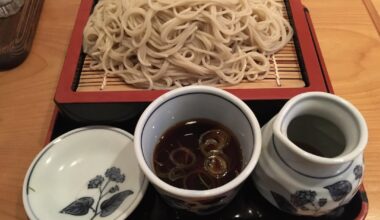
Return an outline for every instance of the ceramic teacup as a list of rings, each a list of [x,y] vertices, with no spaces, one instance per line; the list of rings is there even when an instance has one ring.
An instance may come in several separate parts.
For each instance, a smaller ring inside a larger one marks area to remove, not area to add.
[[[140,167],[151,182],[164,199],[170,206],[199,214],[207,214],[220,210],[232,200],[238,191],[241,184],[250,175],[258,161],[261,149],[261,136],[260,127],[254,114],[246,104],[238,98],[230,93],[223,90],[207,86],[191,86],[173,90],[162,95],[149,105],[140,118],[136,127],[135,134],[135,150]],[[207,119],[218,122],[231,130],[239,141],[242,150],[243,162],[242,171],[235,178],[223,185],[216,188],[204,190],[192,190],[175,187],[163,181],[155,174],[153,162],[153,155],[155,147],[163,133],[179,122],[196,118]]]

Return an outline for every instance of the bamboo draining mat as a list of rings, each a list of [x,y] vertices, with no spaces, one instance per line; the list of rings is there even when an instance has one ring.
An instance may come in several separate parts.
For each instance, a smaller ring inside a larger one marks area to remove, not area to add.
[[[305,82],[303,79],[295,45],[293,39],[280,51],[274,55],[277,65],[278,74],[276,77],[275,65],[272,58],[270,61],[271,63],[270,72],[264,80],[257,80],[254,82],[243,82],[238,85],[225,87],[224,88],[237,88],[241,89],[252,88],[298,88],[305,87]],[[79,81],[76,91],[79,92],[92,92],[101,90],[104,79],[104,70],[94,70],[89,68],[92,58],[86,55],[80,74]],[[140,90],[126,84],[122,79],[116,76],[107,76],[106,85],[101,91],[125,91]],[[283,0],[279,0],[284,6],[284,17],[288,19],[288,14]]]

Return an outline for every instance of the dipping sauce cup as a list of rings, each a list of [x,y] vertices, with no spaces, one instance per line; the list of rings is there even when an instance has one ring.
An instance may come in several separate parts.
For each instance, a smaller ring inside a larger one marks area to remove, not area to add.
[[[143,113],[138,122],[135,131],[134,138],[135,136],[134,144],[138,162],[142,170],[149,180],[164,199],[170,206],[199,214],[207,214],[215,212],[226,206],[234,197],[242,184],[252,172],[258,161],[261,149],[261,133],[259,124],[252,110],[239,98],[224,90],[208,86],[189,86],[172,90],[164,94],[151,103]],[[242,171],[233,179],[220,187],[204,190],[192,190],[175,187],[163,181],[155,174],[153,162],[153,156],[155,148],[161,137],[167,130],[180,122],[197,118],[206,119],[218,122],[226,127],[233,132],[240,145],[242,153]]]

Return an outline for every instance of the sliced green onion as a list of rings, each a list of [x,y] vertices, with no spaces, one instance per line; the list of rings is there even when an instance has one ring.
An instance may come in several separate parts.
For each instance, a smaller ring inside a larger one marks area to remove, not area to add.
[[[206,156],[216,152],[222,152],[222,149],[229,144],[230,139],[230,135],[226,132],[225,131],[220,129],[215,129],[217,130],[210,130],[205,132],[200,136],[199,141],[199,146],[202,153]]]

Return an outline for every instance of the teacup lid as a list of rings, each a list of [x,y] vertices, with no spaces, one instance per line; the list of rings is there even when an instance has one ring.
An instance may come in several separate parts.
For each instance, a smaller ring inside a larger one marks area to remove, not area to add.
[[[23,202],[28,217],[33,220],[40,219],[53,219],[57,220],[66,219],[102,219],[106,220],[115,219],[125,219],[137,206],[142,199],[148,185],[148,181],[140,169],[138,165],[133,146],[133,136],[127,132],[117,128],[102,126],[92,126],[73,130],[57,138],[47,145],[36,157],[30,166],[25,178],[23,188]]]

